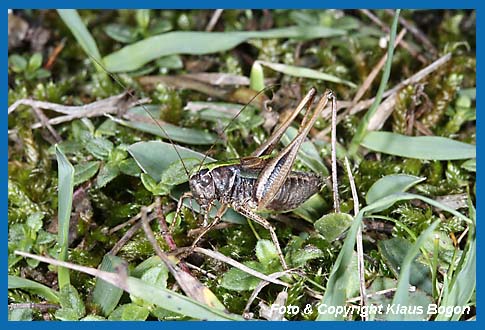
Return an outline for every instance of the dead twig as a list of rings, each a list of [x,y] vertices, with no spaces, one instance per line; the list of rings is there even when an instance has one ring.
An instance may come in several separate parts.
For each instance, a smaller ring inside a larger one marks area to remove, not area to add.
[[[46,124],[55,125],[81,118],[88,118],[102,116],[108,114],[123,114],[130,108],[142,104],[147,103],[151,100],[147,98],[140,99],[138,100],[133,97],[131,92],[127,91],[124,93],[101,100],[97,101],[81,106],[67,106],[50,102],[41,101],[30,99],[20,99],[13,103],[8,109],[8,114],[12,113],[15,110],[22,105],[48,110],[51,110],[65,115],[49,119],[46,123],[39,122],[32,125],[31,128],[35,129],[41,127]]]
[[[59,309],[60,305],[42,302],[43,303],[13,303],[8,305],[8,309],[10,310],[21,309],[37,309],[41,311],[45,311],[51,309]]]
[[[287,287],[291,287],[289,284],[276,279],[274,279],[270,276],[263,274],[248,267],[218,252],[205,249],[200,247],[196,247],[192,250],[197,253],[200,253],[214,259],[221,261],[241,270],[249,274],[261,279],[269,282]]]
[[[262,280],[253,291],[244,309],[243,314],[243,315],[248,313],[251,306],[254,301],[262,289],[269,284],[271,283],[267,281]],[[293,272],[293,270],[285,270],[287,271],[278,272],[268,275],[270,277],[274,279],[276,279],[285,275],[287,275]]]
[[[65,45],[65,39],[62,39],[60,43],[56,46],[49,56],[49,57],[45,65],[44,64],[44,69],[49,70],[51,70],[57,58],[63,49]]]
[[[49,120],[42,111],[42,110],[36,107],[32,107],[32,109],[42,125],[42,126],[46,127],[54,139],[56,143],[60,143],[62,140],[61,136],[60,136],[54,128],[49,124]]]
[[[135,234],[142,226],[142,224],[140,220],[139,222],[135,223],[123,236],[113,247],[110,251],[109,254],[113,255],[117,255],[117,254],[121,249]],[[148,218],[149,223],[150,222],[157,218],[156,214],[151,214]],[[140,217],[141,219],[141,215],[140,213]]]
[[[332,104],[331,137],[331,152],[332,174],[332,180],[333,200],[334,210],[336,213],[340,213],[340,207],[338,190],[337,173],[336,143],[337,138],[336,135],[337,111],[336,106],[336,99],[334,94],[332,100]]]
[[[208,32],[212,31],[215,26],[217,23],[223,11],[223,9],[216,9],[213,14],[208,24],[207,25],[205,30]]]
[[[109,230],[109,235],[111,235],[115,233],[117,231],[125,227],[133,224],[137,222],[141,217],[141,212],[140,212],[134,216],[127,221],[116,226]],[[147,211],[150,212],[151,212],[156,205],[156,203],[153,203],[148,206],[147,207]]]
[[[368,303],[367,298],[365,280],[364,257],[363,247],[362,232],[362,225],[360,225],[356,236],[357,253],[358,261],[359,282],[360,286],[360,296],[361,294],[360,306],[366,308]],[[345,157],[345,164],[351,188],[352,196],[354,204],[354,218],[359,212],[359,201],[354,179],[351,170],[349,161],[347,157]],[[368,315],[362,314],[362,321],[368,321]]]

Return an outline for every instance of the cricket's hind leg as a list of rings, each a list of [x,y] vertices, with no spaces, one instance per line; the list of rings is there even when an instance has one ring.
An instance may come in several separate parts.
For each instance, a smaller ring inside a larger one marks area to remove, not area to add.
[[[251,220],[259,224],[269,231],[272,241],[275,246],[282,265],[284,270],[288,270],[288,267],[285,260],[276,234],[272,225],[265,219],[244,206],[240,206],[235,208],[237,212],[245,216]]]

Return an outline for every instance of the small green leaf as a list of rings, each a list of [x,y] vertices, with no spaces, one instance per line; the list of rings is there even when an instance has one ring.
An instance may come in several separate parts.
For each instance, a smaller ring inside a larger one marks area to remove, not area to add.
[[[101,163],[98,161],[91,161],[84,163],[75,165],[74,168],[75,172],[74,179],[74,186],[76,186],[87,181],[93,177],[98,171]]]
[[[25,71],[27,67],[27,60],[23,57],[19,55],[15,54],[9,56],[9,62],[11,67],[14,72],[19,73]]]
[[[41,69],[36,70],[34,74],[34,78],[38,79],[42,79],[47,78],[51,76],[51,71],[47,70],[43,68],[39,68]]]
[[[477,99],[476,98],[476,87],[472,87],[474,88],[468,88],[460,89],[458,93],[462,96],[465,96],[473,100]]]
[[[163,183],[159,183],[154,180],[150,175],[143,173],[141,175],[141,180],[145,188],[149,191],[154,195],[168,195],[170,192],[169,186]]]
[[[11,321],[32,321],[33,317],[32,308],[17,308],[19,309],[8,310],[8,320]]]
[[[43,58],[41,53],[35,53],[30,57],[27,70],[31,72],[33,72],[40,68],[41,67]]]
[[[476,159],[470,159],[466,161],[460,166],[463,168],[471,172],[476,172]]]
[[[137,305],[133,303],[122,305],[115,309],[110,315],[108,319],[112,321],[145,321],[149,314],[149,309],[146,307]]]
[[[231,268],[228,272],[225,273],[222,279],[221,286],[229,290],[240,291],[254,290],[261,280],[239,269],[235,268]],[[250,261],[243,264],[255,270],[260,271],[264,271],[264,266],[258,262],[254,261]]]
[[[119,164],[119,168],[122,173],[131,176],[139,177],[141,173],[141,169],[138,166],[135,160],[131,158],[123,160]]]
[[[81,319],[80,321],[106,321],[106,318],[102,317],[102,316],[90,314]]]
[[[160,58],[156,60],[156,64],[159,68],[170,69],[179,69],[183,68],[183,62],[180,56],[178,55],[168,55],[170,56],[165,56]]]
[[[167,20],[155,20],[157,21],[153,22],[155,24],[150,24],[151,28],[150,26],[148,33],[150,35],[155,35],[159,34],[172,30],[173,27],[171,22]]]
[[[263,265],[268,266],[272,261],[277,260],[279,259],[278,254],[276,248],[272,242],[272,241],[264,239],[260,239],[262,240],[258,240],[256,247],[256,255],[258,259]]]
[[[85,149],[95,157],[101,160],[104,160],[108,158],[110,154],[114,147],[113,143],[107,139],[101,137],[97,137],[99,138],[90,139],[87,144]]]
[[[167,287],[168,273],[168,268],[164,265],[166,264],[160,264],[157,266],[149,269],[143,274],[141,278],[142,280],[155,285],[165,288]]]
[[[150,20],[150,10],[148,9],[139,9],[137,10],[136,11],[136,20],[138,25],[142,30],[146,30],[147,26],[148,27]]]
[[[42,212],[37,212],[33,214],[32,214],[27,218],[26,223],[29,228],[35,233],[36,233],[41,229],[43,225],[43,221],[42,220],[44,217],[44,213]]]
[[[435,136],[424,136],[412,137],[389,132],[379,131],[373,131],[367,133],[362,142],[361,145],[371,150],[384,153],[403,157],[427,160],[454,160],[461,159],[476,158],[476,146],[447,138]]]
[[[117,126],[118,126],[115,122],[108,118],[102,124],[97,127],[95,134],[95,136],[100,137],[104,135],[111,136],[115,136],[117,133]]]
[[[104,29],[105,33],[111,38],[119,42],[124,43],[132,43],[136,41],[137,39],[138,34],[136,30],[134,28],[120,24],[112,23],[114,24],[108,24]]]
[[[56,235],[45,231],[44,230],[40,230],[38,233],[38,235],[36,240],[36,244],[41,245],[49,244],[55,241],[56,239]]]
[[[291,262],[293,266],[298,267],[304,266],[307,262],[307,261],[319,258],[324,256],[324,254],[320,249],[315,246],[308,244],[310,245],[307,245],[303,248],[298,249],[291,254]]]
[[[109,162],[111,162],[118,165],[120,162],[127,158],[128,154],[126,150],[125,150],[122,145],[121,147],[117,147],[112,150],[109,156]]]
[[[59,298],[61,309],[56,311],[55,315],[58,319],[65,320],[78,320],[85,315],[85,308],[84,304],[79,295],[77,291],[73,286],[69,284],[62,287],[60,291]]]
[[[213,145],[216,141],[216,137],[215,135],[202,130],[183,127],[176,126],[168,123],[161,123],[160,126],[153,122],[130,121],[114,118],[112,120],[124,126],[161,137],[165,139],[169,138],[173,141],[196,145]]]
[[[108,162],[101,168],[96,179],[96,185],[99,189],[103,187],[118,176],[120,171],[119,172],[119,167],[115,164]]]
[[[322,235],[327,242],[332,242],[343,234],[350,226],[352,224],[353,218],[351,215],[343,213],[332,213],[325,215],[315,222],[314,226],[317,231]]]

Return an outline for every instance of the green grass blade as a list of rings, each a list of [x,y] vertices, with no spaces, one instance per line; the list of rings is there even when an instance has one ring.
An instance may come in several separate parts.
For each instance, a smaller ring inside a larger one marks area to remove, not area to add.
[[[165,139],[170,139],[173,141],[195,145],[213,145],[217,140],[215,135],[201,130],[177,126],[167,123],[161,123],[163,130],[155,123],[132,121],[128,121],[112,117],[109,117],[115,122],[127,127],[158,136],[159,136]]]
[[[409,292],[411,271],[413,262],[420,250],[423,245],[429,238],[437,227],[440,221],[438,220],[433,223],[421,234],[416,242],[409,251],[406,256],[401,266],[401,270],[398,283],[397,289],[392,302],[393,305],[410,306]],[[398,313],[394,314],[390,313],[388,316],[388,320],[402,320],[405,318],[405,314]]]
[[[105,74],[105,70],[100,66],[96,62],[102,63],[102,58],[95,41],[78,14],[77,10],[71,9],[57,9],[58,13],[61,18],[73,34],[75,38],[78,42],[82,48],[90,57],[95,57],[93,63],[98,71],[99,72]]]
[[[23,278],[17,276],[9,275],[8,278],[8,289],[21,289],[32,292],[44,298],[48,301],[54,303],[59,303],[59,293],[50,288],[42,284]]]
[[[97,278],[95,286],[93,293],[93,302],[99,305],[103,311],[104,315],[108,316],[116,307],[118,304],[123,292],[123,290],[101,279]],[[101,270],[111,272],[116,272],[118,266],[122,265],[123,260],[120,258],[109,254],[104,256],[101,264],[99,268]]]
[[[68,251],[68,245],[69,227],[72,203],[74,180],[74,168],[67,159],[60,149],[56,145],[55,149],[58,163],[58,244],[60,249],[59,260],[65,261],[67,259]],[[58,270],[58,277],[59,287],[61,288],[65,285],[70,284],[69,271],[68,269],[60,267]]]
[[[404,174],[399,174],[395,175],[388,175],[380,179],[373,184],[369,189],[366,195],[366,203],[371,204],[376,201],[389,195],[400,192],[404,192],[416,184],[425,180],[425,178]]]
[[[373,103],[365,115],[358,128],[351,142],[349,149],[349,155],[355,155],[361,142],[365,136],[367,132],[368,123],[376,111],[382,99],[383,94],[388,82],[390,76],[393,56],[394,50],[394,46],[397,29],[398,21],[400,10],[398,9],[395,14],[391,28],[390,39],[388,44],[387,57],[385,65],[384,70],[378,90],[375,99]]]
[[[443,137],[433,136],[421,136],[417,137],[407,136],[389,132],[377,131],[379,132],[369,132],[361,143],[365,147],[374,151],[409,158],[413,158],[427,160],[452,160],[474,158],[476,157],[476,146],[451,139]]]
[[[344,30],[315,26],[300,27],[294,26],[292,27],[262,31],[232,32],[210,32],[180,31],[170,32],[148,38],[127,46],[103,58],[104,62],[108,71],[115,72],[132,71],[138,69],[147,63],[163,56],[178,54],[200,55],[226,51],[233,48],[251,38],[299,38],[303,39],[322,38],[345,35],[347,32]]]
[[[288,65],[280,63],[274,63],[262,61],[257,62],[275,71],[291,76],[311,79],[327,81],[346,85],[354,89],[356,86],[355,84],[349,81],[345,80],[333,75],[311,69],[303,67]]]

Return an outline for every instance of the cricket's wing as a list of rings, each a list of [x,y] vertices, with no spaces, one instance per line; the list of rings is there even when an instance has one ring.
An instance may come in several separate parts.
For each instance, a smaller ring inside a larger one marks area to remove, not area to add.
[[[329,90],[327,90],[317,105],[315,111],[310,120],[305,123],[305,126],[289,144],[274,158],[268,161],[267,165],[262,170],[256,182],[255,191],[255,198],[257,202],[257,210],[263,210],[273,200],[285,181],[291,170],[299,149],[311,128],[325,107],[328,102],[329,98],[333,97],[333,93]]]

